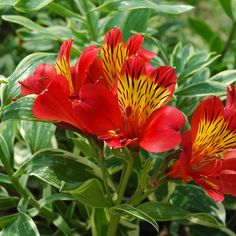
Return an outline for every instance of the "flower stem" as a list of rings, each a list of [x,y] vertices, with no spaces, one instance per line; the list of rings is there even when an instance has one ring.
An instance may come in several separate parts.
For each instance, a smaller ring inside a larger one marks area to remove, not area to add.
[[[119,188],[118,191],[118,197],[116,201],[116,205],[119,205],[121,202],[125,192],[125,190],[127,186],[129,178],[131,174],[134,161],[134,157],[132,156],[130,156],[129,160],[124,165],[122,171]],[[118,226],[120,221],[120,217],[122,217],[118,214],[114,215],[110,215],[110,221],[108,227],[107,236],[115,236],[117,231]]]
[[[236,31],[236,21],[233,21],[232,27],[227,40],[223,49],[221,53],[221,55],[218,60],[218,62],[221,62],[224,58],[226,54],[229,49],[233,39],[234,39],[234,35]]]
[[[110,189],[108,185],[108,183],[106,175],[105,162],[103,153],[103,149],[101,148],[99,148],[98,151],[98,157],[101,170],[104,184],[105,188],[105,189],[109,203],[111,204],[113,203],[111,194]]]

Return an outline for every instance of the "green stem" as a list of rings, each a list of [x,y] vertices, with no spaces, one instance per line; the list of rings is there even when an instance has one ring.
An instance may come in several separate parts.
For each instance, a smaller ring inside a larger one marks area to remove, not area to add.
[[[112,203],[112,198],[109,186],[108,187],[108,183],[106,175],[105,162],[103,153],[103,149],[101,148],[99,148],[98,151],[98,157],[101,170],[104,184],[105,188],[105,189],[109,203],[112,204],[113,202]]]
[[[123,167],[122,174],[119,187],[118,193],[118,197],[116,203],[116,205],[119,205],[121,202],[125,192],[125,190],[127,186],[129,178],[131,174],[134,161],[134,157],[132,156],[131,156],[127,163],[125,163]],[[108,227],[107,236],[115,236],[117,231],[118,226],[120,221],[120,217],[122,217],[118,214],[114,215],[110,215],[110,221]]]
[[[95,30],[92,20],[91,15],[89,11],[88,1],[86,0],[82,0],[83,6],[86,12],[86,16],[88,29],[91,39],[95,41],[97,40],[97,36]]]
[[[224,58],[226,54],[229,49],[233,39],[234,39],[234,35],[236,30],[236,21],[234,21],[232,25],[232,26],[229,36],[223,49],[221,53],[221,56],[219,57],[218,62],[221,62]]]

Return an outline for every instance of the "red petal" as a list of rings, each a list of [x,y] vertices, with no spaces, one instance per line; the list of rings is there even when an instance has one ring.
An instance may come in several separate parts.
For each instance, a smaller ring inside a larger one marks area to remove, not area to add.
[[[25,80],[21,82],[19,82],[21,85],[21,92],[23,96],[25,96],[31,94],[37,94],[37,95],[43,92],[49,85],[52,81],[56,75],[56,69],[52,66],[48,64],[41,64],[37,66],[33,75],[29,77]]]
[[[228,87],[227,90],[227,97],[225,111],[226,109],[225,113],[226,111],[227,115],[229,115],[236,111],[236,90],[234,85],[232,85]]]
[[[230,194],[234,196],[236,196],[236,171],[222,171],[219,176],[220,176],[220,179],[222,183],[222,192],[225,194]]]
[[[180,112],[177,108],[173,107],[166,106],[159,109],[152,113],[152,114],[147,120],[142,131],[141,136],[140,146],[146,150],[150,152],[161,152],[169,150],[177,146],[181,141],[181,136],[179,132],[185,123],[185,118],[182,112]]]
[[[135,55],[142,46],[144,41],[144,37],[145,36],[136,34],[134,35],[128,40],[127,41],[124,45],[127,49],[128,51],[128,55],[130,56]]]
[[[36,99],[33,108],[33,114],[38,118],[45,120],[62,121],[70,124],[81,129],[81,127],[73,113],[72,106],[72,105],[69,99],[70,91],[69,93],[68,81],[63,76],[59,75],[53,81],[48,88],[44,93],[39,95]]]
[[[223,106],[221,100],[217,97],[214,96],[206,99],[201,102],[196,109],[193,115],[191,123],[191,127],[193,138],[194,140],[198,131],[198,127],[201,120],[205,120],[205,122],[207,121],[212,122],[218,118],[219,116],[223,116],[224,107]]]
[[[170,176],[172,178],[183,179],[186,184],[188,181],[188,170],[189,170],[192,153],[192,144],[191,139],[192,141],[191,135],[191,131],[185,131],[182,136],[182,148],[183,150],[180,155],[180,159],[176,162],[174,164],[171,168],[169,172],[168,171],[168,176]]]
[[[122,43],[122,33],[119,28],[115,28],[117,27],[114,28],[107,32],[104,39],[104,43],[109,45],[110,46],[112,47],[110,48],[115,48],[117,44]]]
[[[86,48],[82,53],[79,59],[74,68],[73,75],[72,77],[73,81],[74,93],[79,93],[79,91],[82,86],[85,82],[87,78],[89,71],[90,66],[92,65],[100,49],[98,48],[94,45],[91,46]],[[101,69],[99,68],[98,68],[99,70]]]
[[[98,136],[107,134],[109,130],[123,129],[122,124],[121,113],[119,109],[117,98],[113,94],[111,91],[101,86],[91,84],[87,84],[81,88],[79,96],[79,100],[75,101],[74,106],[74,111],[78,116],[81,123],[86,127],[89,132]]]
[[[155,57],[156,55],[156,54],[148,50],[142,49],[141,48],[138,52],[139,56],[143,58],[145,61],[149,61]]]

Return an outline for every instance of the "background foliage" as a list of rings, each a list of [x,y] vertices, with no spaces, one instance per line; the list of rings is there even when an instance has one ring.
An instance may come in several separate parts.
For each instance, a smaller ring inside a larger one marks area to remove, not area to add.
[[[73,44],[72,57],[77,58],[85,46],[93,43],[100,45],[106,31],[115,26],[122,28],[124,40],[128,38],[135,32],[145,33],[145,48],[159,54],[152,62],[155,66],[164,64],[174,66],[178,74],[178,86],[172,103],[190,117],[195,107],[203,97],[214,94],[225,97],[226,86],[236,81],[236,0],[213,0],[209,1],[199,0],[180,1],[116,0],[111,1],[101,0],[70,0],[66,1],[40,0],[1,0],[0,5],[1,42],[0,49],[1,114],[0,135],[0,154],[2,158],[0,164],[0,221],[1,235],[37,235],[89,235],[91,231],[103,236],[108,214],[102,207],[110,206],[105,198],[98,199],[99,194],[104,191],[100,182],[101,172],[96,163],[96,150],[89,145],[85,139],[71,132],[58,129],[51,123],[31,122],[36,120],[31,113],[34,97],[23,97],[12,103],[12,98],[20,98],[18,81],[26,79],[34,70],[36,65],[44,62],[54,63],[56,55],[63,40],[73,38],[75,43]],[[217,204],[212,200],[198,187],[194,185],[185,186],[179,183],[175,187],[175,191],[172,195],[172,183],[162,185],[161,190],[149,197],[159,201],[155,204],[144,202],[139,208],[124,204],[111,210],[126,215],[132,220],[141,222],[139,228],[127,220],[122,223],[122,235],[136,235],[140,234],[157,235],[155,229],[141,220],[146,220],[157,228],[156,219],[159,223],[160,235],[191,235],[196,236],[210,234],[220,236],[236,235],[236,202],[234,197],[227,197],[223,204]],[[162,161],[161,156],[143,152],[138,165],[145,167],[139,180],[134,173],[130,186],[130,190],[138,180],[141,186],[150,171]],[[118,152],[106,151],[109,157],[105,162],[109,171],[115,178],[119,173],[122,162]],[[89,155],[89,159],[82,158]],[[99,222],[96,227],[94,222]],[[92,215],[92,221],[88,220]]]

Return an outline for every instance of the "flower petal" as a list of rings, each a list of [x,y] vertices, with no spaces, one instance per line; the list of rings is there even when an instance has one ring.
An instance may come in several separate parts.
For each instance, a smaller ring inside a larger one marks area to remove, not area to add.
[[[82,129],[81,125],[78,122],[76,118],[73,113],[72,106],[72,105],[69,99],[70,94],[67,80],[64,76],[58,75],[53,81],[50,85],[46,91],[38,96],[35,101],[33,108],[33,113],[36,117],[44,120],[61,121],[68,123],[72,125],[81,129]]]
[[[91,133],[98,136],[107,134],[109,130],[123,129],[122,124],[122,120],[120,111],[118,106],[117,99],[113,93],[109,90],[101,86],[96,85],[92,84],[87,84],[82,87],[80,91],[79,98],[74,101],[74,111],[78,118],[81,124]]]
[[[148,64],[143,59],[138,56],[135,56],[126,61],[122,67],[121,76],[118,82],[118,88],[117,86],[119,104],[125,119],[129,132],[131,136],[138,137],[137,131],[142,128],[147,119],[155,110],[159,108],[167,102],[172,94],[175,84],[176,79],[176,75],[173,68],[167,67],[162,67],[152,71],[152,72],[147,78],[147,70]]]
[[[140,145],[141,147],[150,152],[163,152],[171,149],[177,146],[181,141],[181,136],[179,132],[185,123],[185,118],[182,112],[180,112],[177,108],[173,107],[166,106],[157,110],[148,118],[142,131]]]
[[[72,92],[74,91],[73,88],[72,79],[70,69],[70,54],[73,42],[73,40],[65,40],[61,46],[56,63],[56,66],[57,74],[63,75],[67,80],[69,84],[70,91]]]
[[[74,93],[79,93],[80,89],[85,82],[87,78],[89,71],[90,66],[92,65],[94,61],[97,56],[100,49],[98,48],[94,45],[87,47],[82,53],[80,57],[73,70],[73,76],[72,74],[73,83]]]
[[[56,75],[56,71],[54,67],[48,64],[41,64],[37,66],[33,75],[27,78],[26,80],[18,82],[21,84],[21,92],[23,96],[25,96],[31,94],[37,94],[37,95],[43,92],[49,85],[52,81]]]
[[[232,85],[227,88],[227,97],[225,111],[227,114],[228,115],[229,115],[235,112],[236,110],[236,90],[234,85]]]
[[[180,159],[175,162],[168,173],[168,176],[175,179],[183,179],[185,183],[187,183],[189,179],[188,172],[188,170],[190,166],[191,157],[192,153],[192,144],[191,139],[192,141],[191,134],[192,136],[191,131],[185,131],[182,135],[182,149],[183,149],[180,155]]]

